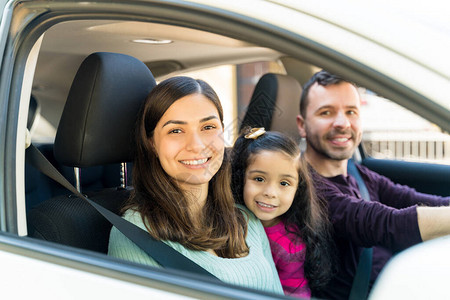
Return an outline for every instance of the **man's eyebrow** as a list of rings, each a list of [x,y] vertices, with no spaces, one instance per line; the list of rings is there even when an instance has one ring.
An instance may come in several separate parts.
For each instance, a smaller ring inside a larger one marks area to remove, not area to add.
[[[170,124],[185,125],[188,123],[186,121],[176,120],[170,120],[168,121],[161,126],[163,127]],[[202,123],[208,121],[212,119],[220,119],[217,116],[213,115],[206,117],[199,120],[199,123]]]
[[[331,105],[322,105],[324,106],[320,106],[315,110],[317,111],[328,108],[333,108],[333,106]]]
[[[334,106],[332,105],[324,105],[319,107],[318,107],[316,111],[318,111],[324,109],[330,108],[334,108]],[[350,108],[354,109],[359,107],[356,105],[348,105],[344,107],[346,108]]]

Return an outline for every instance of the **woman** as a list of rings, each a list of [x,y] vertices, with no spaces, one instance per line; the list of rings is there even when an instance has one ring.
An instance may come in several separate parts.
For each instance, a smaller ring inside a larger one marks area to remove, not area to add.
[[[217,95],[206,82],[186,77],[173,77],[162,82],[154,88],[147,98],[138,119],[135,136],[136,150],[133,173],[134,192],[124,209],[124,218],[146,230],[156,239],[161,240],[225,282],[281,294],[283,293],[271,255],[269,244],[263,228],[259,221],[242,207],[235,206],[230,187],[230,171],[228,163],[224,160],[223,121],[223,111]],[[160,266],[156,262],[117,230],[113,228],[111,232],[109,250],[110,255],[136,262],[154,266]]]

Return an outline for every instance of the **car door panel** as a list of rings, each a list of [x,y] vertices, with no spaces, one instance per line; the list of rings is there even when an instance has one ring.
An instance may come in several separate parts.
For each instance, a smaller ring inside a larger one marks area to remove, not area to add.
[[[412,162],[393,160],[389,160],[369,158],[364,158],[361,163],[365,166],[374,171],[389,178],[395,182],[400,184],[407,185],[414,188],[420,192],[444,196],[450,196],[450,166],[437,164]]]

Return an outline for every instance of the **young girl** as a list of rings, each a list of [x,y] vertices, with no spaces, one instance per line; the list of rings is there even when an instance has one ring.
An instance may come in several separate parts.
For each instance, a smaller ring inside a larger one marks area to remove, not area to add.
[[[148,96],[139,115],[135,131],[135,156],[133,172],[134,192],[124,209],[124,218],[146,230],[155,238],[164,242],[214,275],[225,282],[279,294],[283,292],[271,254],[269,242],[259,221],[242,207],[236,207],[231,191],[229,162],[224,161],[223,120],[223,112],[219,99],[214,91],[206,82],[186,77],[173,77],[159,83]],[[110,235],[108,254],[117,257],[135,262],[158,267],[158,263],[139,248],[114,227]]]
[[[330,233],[331,227],[327,217],[324,204],[317,199],[310,178],[307,164],[300,156],[300,149],[293,140],[279,132],[265,132],[264,128],[247,129],[235,142],[232,153],[232,191],[237,202],[245,205],[261,220],[269,239],[274,260],[285,294],[293,296],[309,298],[312,291],[318,290],[327,283],[334,271],[334,248]]]

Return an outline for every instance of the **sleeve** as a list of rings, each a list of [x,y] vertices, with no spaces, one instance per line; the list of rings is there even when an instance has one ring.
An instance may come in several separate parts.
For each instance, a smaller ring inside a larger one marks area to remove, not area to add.
[[[264,230],[264,228],[261,222],[256,217],[253,213],[248,210],[241,207],[239,208],[244,211],[244,212],[248,217],[248,234],[251,235],[255,236],[255,238],[261,242],[262,252],[265,257],[271,264],[276,273],[275,265],[274,267],[273,260],[270,245],[268,238]]]
[[[273,258],[269,241],[267,236],[261,223],[258,221],[260,229],[260,232],[262,244],[263,253],[265,257],[270,264],[273,272],[275,273],[273,274],[278,274]]]
[[[383,246],[394,251],[402,250],[422,241],[418,227],[416,206],[400,209],[396,209],[375,201],[366,201],[350,195],[343,194],[337,187],[332,184],[322,181],[316,187],[320,196],[327,200],[330,219],[332,223],[337,237],[345,238],[350,240],[357,245],[362,247]]]
[[[358,165],[360,172],[364,178],[369,190],[378,193],[376,196],[380,202],[388,206],[400,209],[410,207],[415,205],[436,206],[448,206],[450,202],[450,197],[444,197],[422,193],[418,192],[414,189],[405,185],[397,184],[388,178],[370,170],[366,167]]]
[[[248,235],[253,235],[261,244],[262,254],[269,264],[274,278],[273,283],[273,290],[278,290],[282,291],[282,289],[277,270],[273,259],[269,241],[262,224],[256,217],[253,213],[239,205],[238,206],[248,217]]]
[[[289,275],[291,274],[293,270],[298,271],[300,270],[294,268],[294,265],[297,263],[291,259],[293,258],[290,259],[291,254],[284,250],[282,246],[278,247],[275,248],[277,249],[272,249],[272,251],[274,250],[276,251],[272,253],[276,269],[280,277],[280,280],[287,279],[291,279]],[[298,275],[300,274],[296,274],[294,275]]]
[[[273,286],[273,290],[278,290],[283,291],[282,287],[278,272],[273,259],[269,241],[262,225],[260,221],[258,221],[258,224],[260,228],[260,232],[263,248],[262,246],[263,252],[263,254],[268,262],[269,262],[272,273],[274,277],[273,276],[274,279],[272,283],[274,287]]]
[[[123,234],[115,227],[112,227],[110,234],[110,238],[108,248],[108,255],[118,258],[141,264],[152,266],[160,267],[160,265],[153,259],[149,256],[140,248]],[[139,213],[127,211],[124,216],[125,219],[138,226],[146,230]]]

